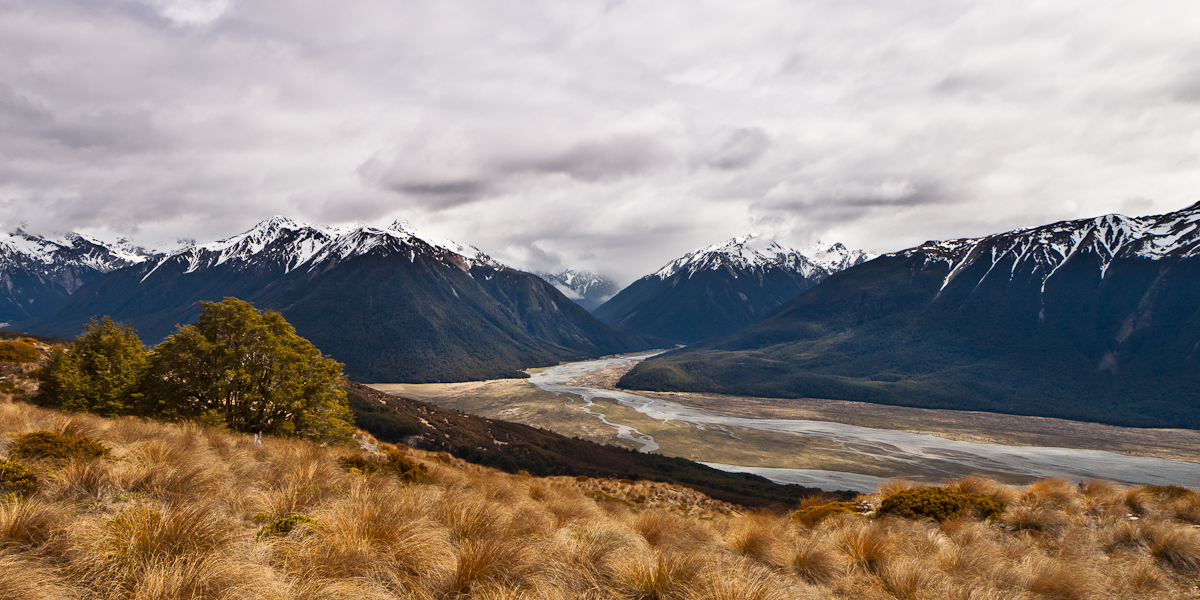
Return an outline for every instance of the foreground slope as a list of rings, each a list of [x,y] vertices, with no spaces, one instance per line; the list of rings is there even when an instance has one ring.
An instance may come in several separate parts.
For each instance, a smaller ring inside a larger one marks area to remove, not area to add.
[[[418,484],[384,473],[365,475],[342,468],[338,459],[365,452],[268,437],[258,446],[251,436],[129,419],[110,420],[47,411],[0,401],[0,452],[32,470],[42,482],[42,491],[24,499],[0,501],[0,596],[13,600],[113,600],[131,598],[220,598],[228,600],[381,599],[715,599],[1056,598],[1070,600],[1113,598],[1157,600],[1193,598],[1200,565],[1200,496],[1184,488],[1124,488],[1101,482],[1042,481],[1020,489],[971,478],[952,485],[958,490],[991,495],[1008,503],[997,524],[967,515],[944,522],[810,510],[796,520],[786,512],[747,512],[670,484],[573,477],[538,478],[475,466],[441,453],[398,449],[428,471]],[[40,430],[64,430],[93,437],[110,450],[112,457],[66,462],[12,457],[15,437]],[[877,508],[905,486],[893,484],[862,499],[864,507]]]
[[[171,333],[176,324],[193,321],[199,309],[198,301],[216,301],[230,295],[282,313],[301,335],[346,366],[346,374],[359,380],[425,382],[520,376],[519,369],[575,358],[649,348],[656,344],[639,335],[605,326],[538,277],[503,266],[472,247],[422,237],[402,222],[383,229],[360,227],[344,229],[314,226],[276,217],[232,238],[189,248],[109,274],[79,289],[55,311],[21,326],[27,331],[73,337],[93,315],[107,315],[135,326],[145,341],[156,342]]]
[[[730,333],[762,317],[775,308],[834,273],[864,261],[868,256],[860,251],[850,251],[840,244],[825,246],[819,243],[804,251],[785,248],[772,241],[759,239],[751,234],[699,249],[671,262],[655,273],[635,281],[593,312],[603,322],[625,326],[640,332],[684,343],[690,343]]]
[[[933,242],[877,259],[835,275],[745,329],[728,336],[644,362],[621,380],[620,385],[640,389],[702,391],[776,397],[810,397],[1059,417],[1123,425],[1200,428],[1200,405],[1195,401],[1200,384],[1200,207],[1200,203],[1173,213],[1137,219],[1114,215],[1059,223],[980,238]]]

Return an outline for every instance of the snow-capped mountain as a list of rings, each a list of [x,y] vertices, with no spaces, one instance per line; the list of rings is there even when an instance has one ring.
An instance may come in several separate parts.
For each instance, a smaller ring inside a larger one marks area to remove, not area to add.
[[[123,240],[113,245],[83,234],[71,233],[57,239],[33,235],[19,229],[12,233],[0,235],[0,321],[6,322],[19,321],[38,316],[55,307],[83,284],[115,269],[143,262],[149,253]]]
[[[1196,401],[1200,383],[1200,207],[1199,203],[1175,212],[1144,217],[1104,216],[1056,223],[978,238],[928,242],[837,273],[746,328],[638,367],[619,385],[759,396],[811,397],[1038,415],[1147,427],[1200,427],[1200,406]]]
[[[243,266],[260,269],[268,265],[287,273],[295,269],[315,269],[327,263],[371,253],[408,255],[410,262],[416,260],[417,255],[451,263],[467,270],[479,266],[497,269],[504,267],[475,247],[423,236],[405,221],[397,221],[385,228],[365,226],[340,227],[316,225],[276,216],[259,223],[246,232],[224,239],[200,245],[190,245],[157,258],[145,277],[149,277],[164,264],[183,262],[187,264],[186,274],[227,264],[233,267]]]
[[[533,273],[550,283],[567,297],[579,304],[589,311],[593,311],[612,297],[617,290],[615,283],[594,272],[588,271],[577,271],[570,269],[563,269],[555,272],[533,271]]]
[[[785,247],[772,240],[746,234],[690,252],[628,286],[594,312],[602,321],[625,326],[644,333],[687,343],[727,334],[761,317],[771,310],[834,273],[867,260],[872,256],[862,251],[851,251],[841,244],[826,245],[819,242],[802,251]]]
[[[959,274],[978,264],[990,265],[986,276],[1014,277],[1019,273],[1038,279],[1044,284],[1073,256],[1087,256],[1097,261],[1102,279],[1114,260],[1124,258],[1144,258],[1153,260],[1200,256],[1200,202],[1185,209],[1167,214],[1135,218],[1114,214],[1087,219],[1060,222],[1039,227],[1000,233],[982,238],[927,242],[923,245],[893,254],[902,257],[923,257],[928,262],[945,263],[950,269],[941,287],[949,285]],[[1007,270],[995,271],[990,267],[1002,263],[1008,265]]]
[[[682,273],[689,278],[699,272],[725,269],[735,278],[746,273],[761,274],[769,268],[780,268],[794,272],[807,279],[815,282],[833,273],[869,260],[873,256],[860,250],[850,251],[841,242],[828,246],[818,242],[802,251],[783,247],[775,241],[750,234],[701,248],[669,263],[652,275],[663,281]]]
[[[93,315],[107,315],[135,326],[144,340],[154,343],[170,334],[177,323],[188,323],[196,317],[199,301],[218,301],[230,295],[281,312],[305,338],[344,364],[348,375],[365,381],[455,381],[513,376],[522,368],[555,363],[563,359],[648,348],[655,345],[642,336],[609,328],[538,277],[505,267],[475,247],[424,236],[402,221],[383,228],[365,226],[329,227],[273,217],[240,234],[207,244],[194,244],[112,272],[84,286],[52,312],[19,326],[32,333],[74,336]]]

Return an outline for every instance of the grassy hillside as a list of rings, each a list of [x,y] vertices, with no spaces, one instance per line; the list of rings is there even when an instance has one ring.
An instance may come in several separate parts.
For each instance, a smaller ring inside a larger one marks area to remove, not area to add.
[[[250,436],[128,419],[107,420],[0,402],[0,456],[16,456],[19,435],[45,430],[91,436],[109,449],[109,457],[61,461],[19,457],[42,481],[40,494],[0,501],[0,599],[114,598],[337,599],[563,598],[676,599],[1019,599],[1195,598],[1200,559],[1200,496],[1181,488],[1123,488],[1098,481],[1083,485],[1051,480],[1018,489],[969,478],[951,487],[1005,502],[1007,508],[994,523],[964,513],[943,522],[895,517],[873,518],[814,498],[796,519],[787,512],[750,513],[677,486],[579,477],[539,478],[472,465],[443,453],[408,450],[408,458],[425,467],[419,483],[407,483],[394,475],[349,472],[338,464],[351,450],[269,438],[256,446]],[[886,508],[906,486],[894,483],[862,499],[864,507]]]

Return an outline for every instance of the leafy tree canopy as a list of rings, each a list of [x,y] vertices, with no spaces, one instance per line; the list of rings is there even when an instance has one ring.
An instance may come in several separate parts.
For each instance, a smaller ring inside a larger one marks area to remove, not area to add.
[[[346,440],[353,433],[352,414],[347,405],[341,364],[323,356],[317,348],[296,333],[294,329],[278,312],[257,310],[249,303],[232,297],[218,303],[201,302],[202,310],[195,324],[181,326],[155,349],[153,363],[156,412],[183,417],[218,417],[232,430],[301,437],[321,441]]]
[[[39,396],[44,404],[69,410],[96,413],[107,417],[133,413],[143,396],[140,387],[150,364],[148,352],[132,327],[114,322],[106,316],[101,320],[92,319],[85,332],[65,348],[56,348],[51,354],[46,366],[35,373],[40,381]]]

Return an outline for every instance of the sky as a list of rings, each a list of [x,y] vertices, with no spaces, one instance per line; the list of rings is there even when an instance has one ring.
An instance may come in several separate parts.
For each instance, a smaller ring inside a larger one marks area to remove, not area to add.
[[[936,239],[967,237],[1114,212],[1132,216],[1170,212],[1200,200],[1200,11],[1196,2],[1079,2],[836,1],[346,0],[0,0],[0,225],[45,234],[75,231],[162,248],[187,238],[205,242],[236,234],[275,214],[322,224],[411,222],[419,231],[477,246],[504,263],[527,269],[573,268],[597,271],[625,284],[698,247],[751,232],[799,247],[822,239],[882,254]]]

